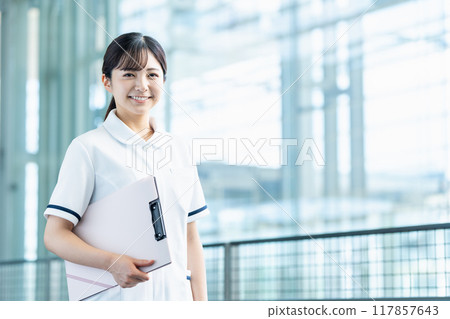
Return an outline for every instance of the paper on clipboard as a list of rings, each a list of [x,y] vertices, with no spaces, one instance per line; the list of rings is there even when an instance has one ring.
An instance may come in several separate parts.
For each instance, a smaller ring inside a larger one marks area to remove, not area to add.
[[[73,232],[87,243],[95,247],[122,255],[122,254],[141,259],[155,260],[154,265],[139,268],[143,271],[148,272],[155,270],[171,263],[171,259],[165,231],[164,222],[155,177],[149,176],[123,188],[89,206],[79,223],[74,227]],[[112,274],[104,270],[77,264],[65,261],[66,273],[69,295],[69,300],[82,300],[110,288],[117,286]]]

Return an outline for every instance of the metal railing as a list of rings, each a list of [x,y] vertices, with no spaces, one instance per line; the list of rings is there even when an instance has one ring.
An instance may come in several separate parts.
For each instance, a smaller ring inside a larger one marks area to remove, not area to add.
[[[0,262],[0,300],[68,300],[64,262],[58,258],[49,258],[47,259],[41,259],[34,261],[18,261]]]
[[[205,257],[210,298],[217,300],[336,300],[343,299],[360,300],[383,299],[450,299],[450,223],[418,226],[321,234],[311,236],[300,236],[270,239],[254,240],[205,245]]]
[[[369,230],[301,236],[210,244],[204,246],[208,283],[209,300],[311,300],[432,299],[450,299],[450,224],[439,224]],[[0,300],[67,300],[67,293],[63,260],[55,258],[32,261],[0,262]]]

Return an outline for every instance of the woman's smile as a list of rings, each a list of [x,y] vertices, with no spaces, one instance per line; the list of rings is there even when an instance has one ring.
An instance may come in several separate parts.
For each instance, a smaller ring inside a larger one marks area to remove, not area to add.
[[[152,97],[150,96],[129,96],[129,98],[138,103],[144,103]]]

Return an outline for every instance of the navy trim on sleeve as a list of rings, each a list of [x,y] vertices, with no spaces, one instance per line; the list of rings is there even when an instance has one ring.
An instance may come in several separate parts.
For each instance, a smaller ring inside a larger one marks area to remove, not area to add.
[[[78,220],[79,221],[81,220],[81,216],[75,212],[67,208],[61,206],[49,204],[47,207],[47,208],[51,208],[60,210],[68,213],[76,217]]]
[[[207,209],[207,205],[206,205],[202,207],[189,213],[188,216],[189,217],[190,217]]]

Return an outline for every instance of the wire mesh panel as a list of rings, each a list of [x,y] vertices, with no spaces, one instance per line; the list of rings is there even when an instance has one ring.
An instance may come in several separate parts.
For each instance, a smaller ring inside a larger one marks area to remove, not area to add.
[[[31,300],[67,300],[67,292],[64,265],[63,261],[59,259],[45,259],[34,261],[22,261],[6,262],[0,263],[0,300],[16,301]]]
[[[0,300],[22,300],[24,292],[24,288],[22,284],[24,264],[20,264],[4,263],[0,268]]]
[[[49,277],[50,278],[49,285],[49,296],[48,300],[68,300],[67,279],[66,281],[65,266],[63,260],[52,260],[49,264],[49,268],[50,272]]]
[[[450,224],[443,224],[380,230],[330,234],[252,241],[229,243],[231,247],[225,255],[224,264],[229,264],[229,268],[223,267],[230,274],[222,276],[229,279],[225,284],[231,292],[223,298],[233,300],[307,300],[401,298],[450,298]],[[209,298],[213,300],[222,300],[217,289]],[[207,258],[216,258],[209,254]],[[223,262],[221,258],[214,262]],[[207,260],[207,265],[214,261]],[[211,249],[206,246],[205,251]]]
[[[225,275],[224,266],[224,245],[217,245],[204,250],[205,263],[207,275],[208,300],[224,300],[225,286],[224,287],[225,282],[224,275]]]

